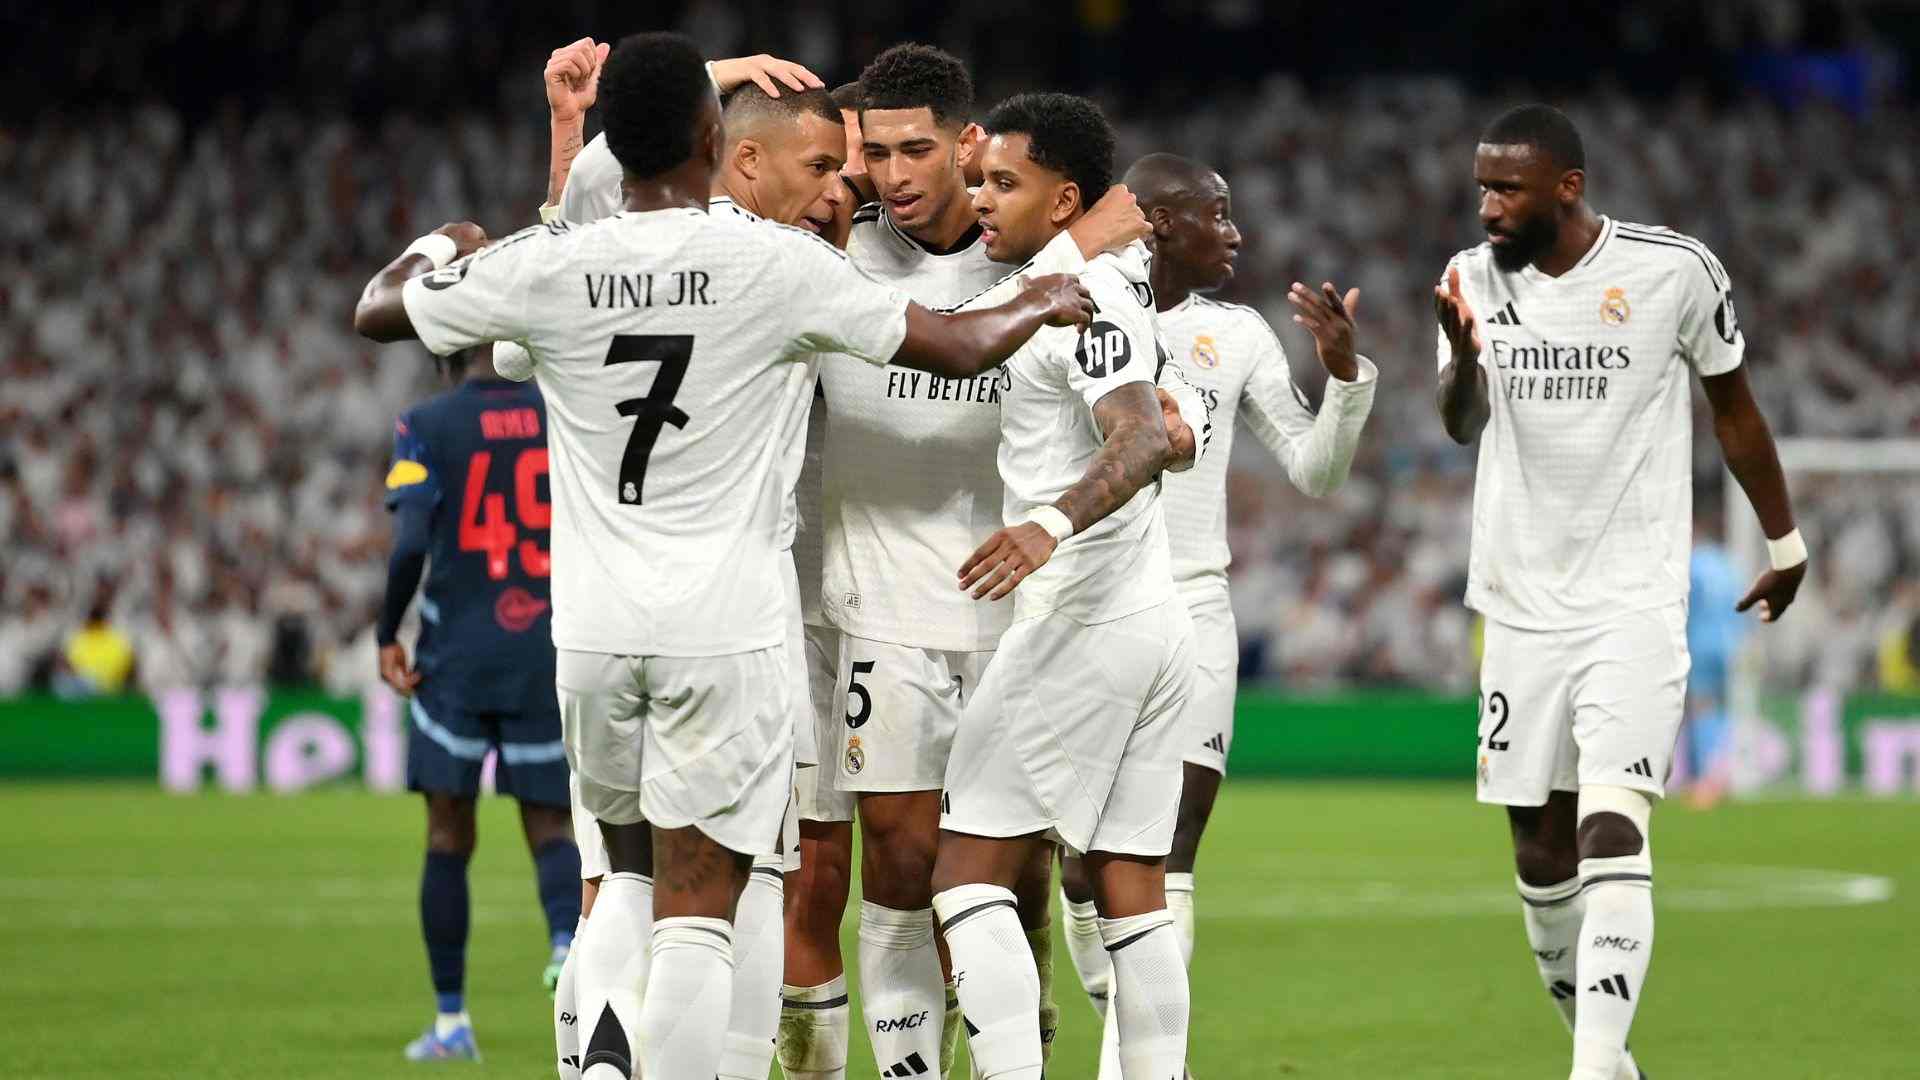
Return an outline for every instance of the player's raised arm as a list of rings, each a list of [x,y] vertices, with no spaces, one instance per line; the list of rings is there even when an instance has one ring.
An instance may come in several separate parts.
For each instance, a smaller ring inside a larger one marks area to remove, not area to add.
[[[891,363],[960,379],[980,374],[1001,364],[1043,326],[1086,326],[1094,316],[1093,298],[1074,276],[1058,274],[1024,280],[1018,293],[1010,301],[995,307],[948,314],[937,313],[916,305],[908,306],[906,335]]]
[[[1487,376],[1479,361],[1482,341],[1474,314],[1461,292],[1458,268],[1450,267],[1444,284],[1434,287],[1434,307],[1440,330],[1439,344],[1441,369],[1436,401],[1447,434],[1462,446],[1471,443],[1483,430],[1491,415]]]
[[[1104,436],[1104,443],[1082,477],[1055,502],[1034,512],[1033,520],[998,530],[981,545],[960,569],[960,585],[978,599],[1000,600],[1049,560],[1060,540],[1089,528],[1125,504],[1170,464],[1173,452],[1154,385],[1144,381],[1122,383],[1102,396],[1093,407],[1093,416]]]
[[[550,112],[550,157],[545,211],[547,207],[557,207],[574,160],[585,145],[585,113],[596,103],[600,71],[611,49],[610,43],[597,43],[589,36],[552,51],[542,76]]]
[[[1250,427],[1283,464],[1293,485],[1308,496],[1322,497],[1338,489],[1345,482],[1374,398],[1378,372],[1373,364],[1355,350],[1358,289],[1349,290],[1343,298],[1330,282],[1315,290],[1296,281],[1288,296],[1298,311],[1293,319],[1313,334],[1317,355],[1328,376],[1321,409],[1316,413],[1293,382],[1287,356],[1270,331],[1264,337],[1240,403],[1240,412]]]
[[[361,335],[383,343],[419,337],[408,314],[403,296],[404,287],[410,279],[438,270],[477,251],[488,243],[484,230],[470,222],[448,223],[415,240],[404,252],[375,275],[365,287],[354,312],[354,329]]]

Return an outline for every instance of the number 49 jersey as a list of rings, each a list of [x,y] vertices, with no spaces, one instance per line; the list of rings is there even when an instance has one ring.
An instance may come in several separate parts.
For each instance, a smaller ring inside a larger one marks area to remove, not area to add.
[[[841,252],[803,230],[687,208],[622,213],[587,225],[537,225],[406,284],[402,295],[413,329],[439,355],[486,341],[515,341],[527,350],[548,410],[552,495],[553,641],[562,649],[636,656],[716,656],[774,647],[786,639],[780,526],[790,443],[805,430],[796,418],[810,400],[816,352],[840,352],[880,364],[890,359],[905,337],[906,298],[856,271]]]
[[[469,381],[406,412],[398,422],[386,500],[389,507],[419,506],[429,519],[429,568],[421,606],[422,628],[415,663],[424,676],[451,687],[468,700],[509,711],[551,696],[554,656],[550,640],[548,459],[544,402],[535,387],[494,380]]]

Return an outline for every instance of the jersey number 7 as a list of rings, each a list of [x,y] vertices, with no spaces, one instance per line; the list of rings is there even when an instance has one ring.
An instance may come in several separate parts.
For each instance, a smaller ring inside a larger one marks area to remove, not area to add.
[[[632,363],[657,363],[661,365],[647,396],[617,402],[616,409],[621,416],[636,418],[620,466],[617,496],[620,504],[639,505],[643,502],[644,484],[649,458],[664,425],[684,428],[690,416],[672,403],[682,383],[693,348],[693,335],[616,335],[611,342],[603,366]]]

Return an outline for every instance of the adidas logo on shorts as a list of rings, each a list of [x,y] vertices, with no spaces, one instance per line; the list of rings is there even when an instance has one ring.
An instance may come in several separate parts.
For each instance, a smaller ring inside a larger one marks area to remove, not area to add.
[[[1217,753],[1224,754],[1227,752],[1223,733],[1216,733],[1209,739],[1205,741],[1203,745],[1207,748]]]
[[[1649,758],[1643,758],[1628,766],[1626,771],[1642,777],[1651,779],[1653,775]]]

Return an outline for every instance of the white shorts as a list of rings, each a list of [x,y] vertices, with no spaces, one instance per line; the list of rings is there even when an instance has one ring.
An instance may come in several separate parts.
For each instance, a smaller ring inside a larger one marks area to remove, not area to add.
[[[946,652],[841,635],[835,689],[828,701],[844,706],[836,726],[834,782],[840,792],[877,793],[937,791],[944,786],[948,759],[966,700],[978,686],[993,652]]]
[[[1007,631],[965,711],[949,757],[940,827],[986,838],[1044,833],[1078,853],[1093,851],[1156,857],[1170,852],[1182,783],[1180,715],[1194,684],[1193,625],[1183,602],[1176,597],[1145,611],[1089,626],[1056,612],[1017,621]]]
[[[599,880],[611,872],[603,836],[596,818],[582,806],[577,775],[569,772],[569,790],[573,831],[580,858],[582,880]]]
[[[802,601],[795,564],[790,556],[785,562],[783,580],[786,596],[786,661],[790,682],[791,717],[794,729],[794,760],[797,768],[819,765],[819,747],[815,729],[815,710],[813,706],[806,652],[806,628],[803,622]]]
[[[793,787],[792,728],[784,646],[755,651],[714,657],[628,657],[560,649],[555,659],[566,755],[576,778],[582,807],[596,818],[616,825],[645,821],[661,829],[694,827],[730,851],[763,854],[777,843]]]
[[[838,751],[841,717],[832,705],[838,665],[840,632],[834,627],[807,625],[804,638],[807,680],[810,688],[811,714],[817,746]],[[832,768],[822,767],[797,770],[795,795],[800,820],[823,822],[852,822],[854,815],[854,795],[835,789]]]
[[[1195,633],[1195,683],[1182,716],[1183,761],[1224,775],[1232,740],[1239,660],[1239,642],[1228,595],[1224,589],[1186,598]]]
[[[1684,603],[1624,614],[1598,626],[1571,630],[1526,630],[1487,620],[1480,686],[1477,793],[1481,802],[1522,806],[1544,805],[1551,791],[1576,791],[1585,784],[1634,788],[1658,799],[1663,795],[1683,714],[1690,661],[1685,634]]]

